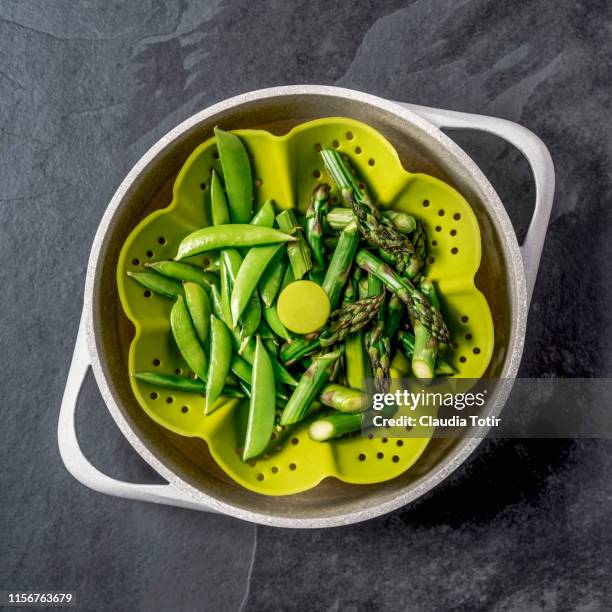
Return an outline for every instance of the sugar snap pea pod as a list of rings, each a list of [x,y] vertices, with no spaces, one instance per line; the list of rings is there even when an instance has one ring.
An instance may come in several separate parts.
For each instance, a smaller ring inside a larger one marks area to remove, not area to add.
[[[255,291],[251,296],[248,304],[244,312],[240,318],[240,333],[242,338],[245,338],[254,334],[260,325],[262,312],[260,299],[258,293]]]
[[[281,249],[281,245],[271,245],[269,246],[255,247],[250,249],[247,254],[238,271],[234,284],[231,297],[231,306],[232,320],[235,327],[238,321],[248,304],[254,292],[256,293],[256,289],[261,277],[267,266],[276,253]]]
[[[286,209],[279,214],[276,218],[278,225],[280,229],[289,232],[294,232],[296,240],[286,247],[289,259],[294,275],[295,279],[301,279],[313,266],[311,250],[304,236],[304,231],[297,222],[294,212],[290,209]]]
[[[220,296],[221,318],[230,328],[232,324],[231,317],[231,310],[230,303],[232,287],[232,283],[230,269],[231,263],[228,259],[228,252],[233,250],[231,249],[227,249],[222,252],[221,259],[221,266],[220,273],[221,279]]]
[[[206,408],[205,413],[209,414],[222,391],[229,373],[232,359],[232,342],[230,333],[224,322],[213,315],[210,315],[210,329],[211,343],[207,384],[206,395]]]
[[[205,257],[203,263],[202,267],[205,272],[219,272],[220,268],[220,255],[216,254],[209,254],[209,256]]]
[[[183,291],[182,284],[178,281],[163,276],[154,272],[145,271],[141,272],[132,272],[128,271],[126,274],[151,291],[162,296],[173,299],[183,295]]]
[[[204,288],[209,289],[212,284],[217,284],[218,282],[216,275],[204,271],[198,267],[187,263],[172,261],[160,261],[152,263],[145,263],[145,266],[152,269],[166,277],[175,279],[179,281],[188,281],[195,282],[203,286]]]
[[[277,340],[277,337],[265,319],[262,319],[258,328],[257,332],[262,339],[263,340],[273,340],[276,344]]]
[[[197,335],[202,345],[206,350],[208,346],[211,310],[211,305],[210,300],[205,290],[200,284],[192,282],[184,282],[183,284],[185,295],[185,301]]]
[[[226,198],[221,182],[214,168],[212,172],[210,193],[211,203],[211,214],[213,225],[222,225],[230,223],[230,216]]]
[[[235,135],[215,127],[214,133],[217,141],[217,146],[225,183],[229,205],[231,221],[236,224],[249,222],[252,214],[253,190],[251,168],[247,152],[240,138]]]
[[[275,216],[275,212],[273,202],[271,199],[268,199],[260,209],[255,214],[250,222],[251,225],[273,228],[274,224]]]
[[[172,332],[177,346],[183,357],[193,372],[203,381],[207,380],[208,361],[205,353],[201,345],[194,327],[186,305],[184,299],[179,296],[172,308],[170,316],[170,323]]]
[[[226,283],[222,288],[222,295],[225,315],[229,312],[229,322],[224,318],[224,320],[231,329],[235,329],[237,326],[232,316],[232,306],[231,304],[234,287],[238,281],[238,276],[243,264],[242,258],[236,249],[224,249],[222,256],[225,265]],[[240,318],[240,330],[239,334],[241,339],[245,339],[256,331],[261,321],[261,306],[258,294],[251,294],[246,307]],[[226,305],[225,299],[229,300]]]
[[[306,415],[312,403],[319,395],[323,387],[329,379],[333,366],[343,352],[339,350],[327,353],[313,359],[311,364],[301,378],[297,386],[294,390],[282,413],[280,420],[280,425],[290,425],[301,421]]]
[[[352,222],[343,229],[321,286],[329,296],[332,310],[336,309],[338,305],[341,292],[348,278],[359,241],[359,231],[356,223]]]
[[[262,337],[262,341],[266,349],[271,356],[276,356],[278,351],[278,347],[275,342],[271,339],[263,339]]]
[[[247,224],[230,224],[228,225],[208,226],[192,232],[181,241],[175,259],[179,260],[211,250],[217,250],[230,247],[249,247],[288,242],[295,242],[296,238],[277,229]]]
[[[256,340],[256,346],[251,383],[251,396],[249,404],[249,413],[243,455],[243,461],[247,461],[263,452],[268,444],[274,427],[275,409],[275,397],[276,391],[274,374],[270,358],[259,336]]]
[[[223,314],[221,302],[221,297],[220,290],[216,287],[212,287],[211,290],[210,298],[212,313],[219,318],[223,320]]]
[[[270,307],[274,302],[281,286],[284,277],[286,266],[285,253],[282,247],[272,259],[266,268],[259,282],[259,290],[262,301],[266,307]]]
[[[274,356],[270,356],[275,375],[276,381],[292,386],[297,386],[298,382],[292,375]],[[253,365],[255,354],[255,338],[251,338],[249,342],[245,346],[241,355],[249,364]]]
[[[288,396],[281,391],[277,386],[275,394],[277,406],[281,407],[288,400]],[[239,386],[244,396],[250,399],[252,395],[250,384],[239,380]]]
[[[238,355],[234,354],[231,361],[230,368],[231,372],[239,379],[246,383],[250,384],[251,380],[252,372],[252,367],[248,362]]]
[[[159,387],[187,392],[202,393],[206,393],[206,385],[202,380],[189,378],[175,375],[152,372],[133,373],[134,378],[150,384]],[[235,397],[240,398],[245,396],[239,389],[229,386],[225,386],[222,391],[221,396],[228,397]]]
[[[273,305],[263,310],[264,317],[266,321],[275,334],[288,341],[292,341],[293,337],[285,327],[279,318],[275,303]]]

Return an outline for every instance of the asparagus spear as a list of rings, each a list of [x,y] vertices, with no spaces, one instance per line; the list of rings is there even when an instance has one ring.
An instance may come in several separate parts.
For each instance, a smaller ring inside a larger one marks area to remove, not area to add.
[[[360,232],[366,241],[372,245],[378,247],[385,258],[392,262],[395,268],[399,273],[412,278],[417,274],[422,265],[415,248],[411,241],[394,226],[392,221],[381,216],[380,212],[373,202],[365,189],[361,190],[348,165],[337,151],[325,149],[321,151],[326,168],[338,186],[345,201],[352,209],[356,217]]]
[[[427,237],[421,222],[417,220],[415,229],[412,235],[412,241],[420,264],[415,272],[414,276],[415,278],[422,269],[427,257]]]
[[[421,322],[417,320],[413,320],[413,324],[415,341],[411,364],[412,370],[415,376],[422,382],[427,381],[432,379],[434,375],[435,363],[436,358],[438,341]]]
[[[408,359],[411,359],[413,355],[415,347],[415,337],[407,331],[400,331],[398,337],[404,351]],[[439,356],[436,356],[434,373],[438,376],[451,376],[456,374],[456,370],[447,362]]]
[[[382,218],[390,220],[399,231],[404,234],[409,234],[415,231],[417,224],[416,219],[411,215],[402,211],[390,210],[383,210],[381,213]],[[355,215],[351,208],[334,207],[330,209],[326,216],[326,222],[332,230],[341,230],[352,221],[355,220]]]
[[[289,365],[322,347],[328,347],[345,339],[348,334],[363,329],[368,323],[374,319],[384,302],[384,294],[364,298],[352,304],[347,304],[332,313],[326,326],[317,337],[309,339],[305,338],[298,338],[284,345],[281,350],[281,359],[285,364]]]
[[[351,414],[335,413],[316,420],[312,422],[309,428],[309,436],[312,440],[321,442],[340,437],[348,433],[358,431],[362,428],[363,414]]]
[[[366,250],[362,249],[357,252],[356,263],[364,270],[376,276],[407,305],[408,312],[411,317],[422,322],[425,327],[438,339],[448,343],[450,339],[449,333],[440,311],[431,305],[429,301],[408,279],[400,277],[391,267]]]
[[[419,380],[424,381],[430,380],[434,377],[435,362],[438,346],[438,341],[420,321],[411,319],[415,337],[415,344],[412,359],[412,371]],[[427,279],[420,284],[421,290],[435,307],[439,309],[439,303],[431,281]]]
[[[365,380],[370,374],[368,365],[366,361],[363,329],[352,333],[348,334],[345,340],[345,355],[347,384],[354,389],[364,390]],[[356,267],[352,277],[348,282],[344,297],[345,303],[353,303],[357,300],[361,273],[361,269]]]
[[[377,392],[385,393],[388,391],[390,383],[390,346],[389,339],[384,336],[385,318],[385,313],[384,308],[381,308],[378,313],[376,322],[372,329],[366,334],[366,346],[370,361],[374,382],[374,386]],[[382,281],[373,275],[368,275],[368,293],[372,296],[382,295],[384,300],[385,291],[382,285]]]
[[[298,223],[294,213],[291,209],[286,209],[276,217],[277,222],[280,229],[286,232],[293,232],[297,239],[291,243],[291,247],[287,249],[287,251],[295,279],[300,279],[313,267],[311,250],[303,234],[303,230]]]
[[[306,415],[313,400],[317,398],[321,390],[330,376],[333,365],[341,355],[341,351],[333,351],[315,358],[310,366],[303,375],[288,401],[282,413],[280,420],[280,425],[288,425],[296,423],[302,420]]]
[[[323,288],[329,296],[332,310],[337,307],[342,289],[346,283],[358,245],[359,239],[359,233],[356,223],[351,223],[345,227],[340,236],[338,243],[328,267],[322,285]]]
[[[323,404],[345,413],[359,413],[365,411],[369,404],[369,400],[368,396],[360,391],[342,385],[330,383],[326,385],[322,390],[319,397],[319,401]]]
[[[420,290],[427,298],[434,307],[440,310],[440,303],[438,295],[434,285],[430,278],[426,277],[427,278],[422,279],[420,285]],[[444,354],[448,348],[447,344],[442,342],[438,342],[438,351],[440,354]]]
[[[311,202],[306,215],[307,222],[306,229],[306,236],[311,248],[314,261],[313,266],[309,274],[311,280],[320,284],[323,279],[326,265],[323,247],[323,220],[326,213],[329,199],[329,186],[326,184],[321,184],[316,187],[313,193]]]
[[[391,340],[394,338],[399,328],[403,312],[403,303],[396,294],[392,294],[388,302],[387,307],[384,335]]]

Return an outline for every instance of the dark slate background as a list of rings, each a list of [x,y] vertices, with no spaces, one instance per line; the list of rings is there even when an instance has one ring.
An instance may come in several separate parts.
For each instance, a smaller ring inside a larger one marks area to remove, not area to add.
[[[307,83],[336,84],[415,103],[490,114],[520,122],[539,134],[550,148],[557,170],[557,195],[531,314],[522,374],[528,376],[602,376],[610,373],[611,145],[610,121],[612,6],[608,1],[372,0],[298,2],[287,0],[53,1],[3,0],[0,4],[0,202],[1,476],[0,589],[76,589],[81,610],[497,610],[610,610],[612,562],[612,447],[610,441],[491,441],[483,444],[473,458],[434,492],[410,507],[368,523],[328,531],[296,531],[257,527],[228,518],[113,499],[89,491],[72,479],[61,465],[55,441],[56,418],[79,320],[86,263],[95,229],[117,185],[137,159],[167,130],[203,107],[240,92],[280,84]],[[491,136],[456,134],[457,139],[483,167],[502,197],[520,234],[525,230],[534,195],[528,168],[521,156]],[[138,481],[155,479],[118,433],[90,376],[82,395],[81,434],[93,461],[114,475]]]

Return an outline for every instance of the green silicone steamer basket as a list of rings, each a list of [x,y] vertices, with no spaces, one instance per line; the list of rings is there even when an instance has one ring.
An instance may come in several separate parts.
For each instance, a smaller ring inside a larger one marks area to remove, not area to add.
[[[459,377],[476,379],[486,371],[494,346],[493,320],[486,299],[473,282],[481,260],[481,240],[478,222],[468,202],[457,190],[429,175],[405,171],[394,148],[379,132],[363,123],[339,116],[302,123],[281,137],[262,130],[236,130],[253,161],[256,210],[271,197],[279,207],[292,207],[305,214],[314,185],[321,180],[333,185],[319,154],[320,148],[333,148],[349,156],[358,176],[366,182],[379,206],[405,211],[421,220],[429,237],[430,247],[426,272],[437,284],[454,344],[451,361]],[[144,411],[159,424],[180,435],[202,438],[219,466],[237,482],[255,492],[267,495],[288,495],[308,490],[329,476],[353,484],[372,484],[393,478],[410,468],[422,453],[431,437],[432,428],[417,426],[400,446],[379,437],[346,437],[323,443],[312,441],[308,435],[308,420],[275,436],[264,454],[247,462],[242,461],[239,450],[243,445],[249,401],[230,398],[212,414],[204,415],[205,399],[195,394],[172,391],[132,378],[132,389]],[[128,277],[127,272],[141,270],[143,261],[174,258],[182,237],[209,223],[211,170],[221,172],[214,137],[197,147],[184,164],[174,184],[172,203],[148,216],[131,232],[121,252],[116,275],[121,303],[136,331],[129,353],[129,372],[156,370],[171,373],[189,369],[177,352],[169,326],[170,300],[155,296]],[[395,375],[410,375],[400,358],[395,363]],[[336,187],[331,192],[332,202],[342,200]]]
[[[500,414],[520,364],[528,308],[552,200],[554,182],[549,154],[538,138],[520,126],[498,119],[402,105],[354,91],[315,86],[266,89],[225,101],[195,115],[158,142],[131,171],[115,195],[101,223],[92,249],[85,290],[85,307],[60,416],[58,438],[62,458],[73,475],[89,487],[112,495],[223,513],[256,522],[279,526],[326,527],[373,518],[418,498],[454,471],[481,442],[476,437],[454,440],[433,439],[425,427],[418,438],[404,438],[401,448],[392,441],[354,437],[321,444],[310,441],[303,425],[282,433],[266,454],[245,465],[238,456],[247,405],[234,399],[205,418],[203,398],[154,388],[129,376],[129,372],[154,370],[153,362],[159,359],[159,371],[169,373],[186,367],[177,354],[168,326],[169,301],[155,296],[145,297],[143,289],[125,274],[148,261],[173,258],[180,238],[209,222],[206,211],[211,167],[218,167],[212,130],[216,124],[241,136],[253,158],[256,206],[273,197],[277,206],[304,209],[317,178],[328,182],[316,145],[345,151],[381,206],[406,210],[426,222],[431,256],[427,271],[439,286],[444,313],[457,346],[451,357],[460,377],[500,379],[483,416]],[[536,209],[521,252],[501,201],[478,167],[437,126],[488,130],[514,144],[526,154],[536,179]],[[112,418],[138,453],[169,483],[161,486],[126,483],[104,475],[87,461],[78,443],[74,425],[77,396],[90,363]],[[405,376],[407,363],[395,360],[393,374]]]

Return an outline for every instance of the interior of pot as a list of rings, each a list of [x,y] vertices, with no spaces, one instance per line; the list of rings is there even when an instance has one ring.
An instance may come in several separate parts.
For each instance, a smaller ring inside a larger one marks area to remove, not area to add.
[[[482,235],[482,263],[476,278],[477,284],[488,300],[494,320],[496,343],[487,377],[502,377],[507,374],[508,358],[517,342],[516,329],[518,302],[515,288],[518,281],[507,247],[508,238],[500,229],[499,221],[486,204],[484,191],[436,138],[387,110],[368,102],[327,95],[303,94],[251,100],[234,107],[226,108],[202,120],[166,145],[162,151],[145,166],[126,192],[103,237],[95,246],[99,248],[93,280],[92,311],[95,346],[100,367],[109,386],[102,393],[111,396],[135,434],[149,451],[173,473],[194,488],[234,508],[269,517],[298,520],[332,519],[379,507],[400,496],[416,497],[428,488],[427,483],[435,474],[448,473],[457,466],[461,448],[470,441],[433,440],[415,466],[398,478],[380,484],[354,486],[330,478],[308,492],[286,497],[265,497],[249,491],[233,481],[215,464],[202,440],[178,436],[154,423],[139,406],[131,390],[128,374],[128,351],[134,332],[119,303],[115,277],[119,253],[125,240],[136,224],[153,210],[164,207],[171,201],[172,186],[179,170],[193,149],[211,136],[214,125],[220,125],[225,129],[254,128],[282,134],[301,122],[328,116],[344,116],[363,121],[381,132],[396,147],[405,168],[412,172],[424,172],[440,178],[457,188],[471,204],[479,221]]]

